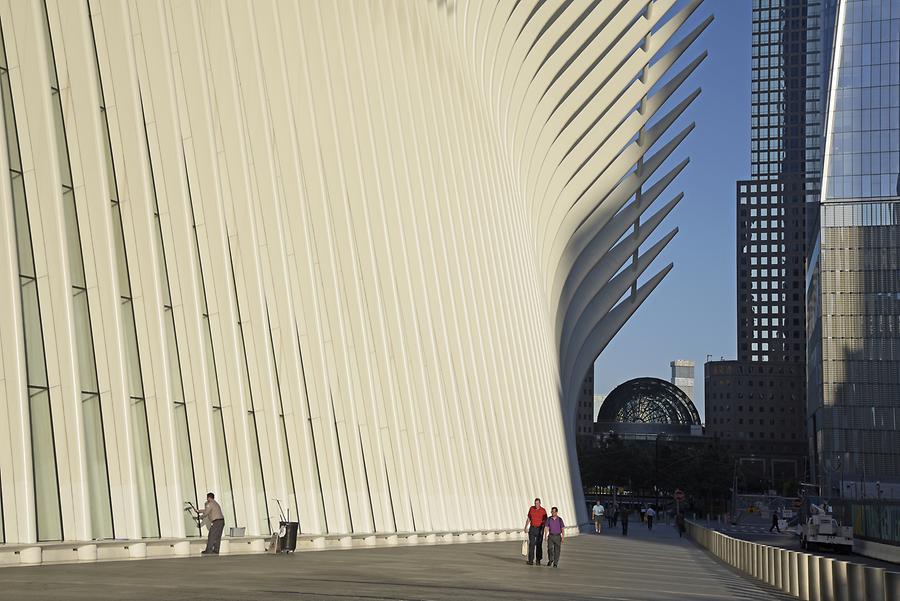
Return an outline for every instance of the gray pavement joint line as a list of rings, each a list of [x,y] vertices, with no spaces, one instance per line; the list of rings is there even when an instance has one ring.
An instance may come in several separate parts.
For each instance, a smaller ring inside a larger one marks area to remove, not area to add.
[[[370,585],[377,585],[403,587],[416,587],[442,589],[450,589],[469,590],[487,593],[521,593],[517,591],[505,589],[479,587],[481,588],[430,584],[421,582],[415,583],[387,582],[381,583],[376,582],[341,579],[325,579],[297,578],[298,581],[333,583],[346,583]],[[577,584],[575,587],[601,590],[605,589],[629,591],[634,591],[634,587],[624,587],[612,585],[594,584]],[[737,582],[743,582],[748,585],[746,593],[772,593],[756,583],[743,578],[740,574],[735,574],[741,578]],[[722,599],[721,594],[691,592],[679,594],[684,594],[699,598]],[[641,592],[647,593],[674,594],[671,590],[641,588]],[[775,599],[784,598],[779,595]],[[759,599],[759,597],[752,597],[752,599]],[[570,582],[568,587],[573,588]]]
[[[554,594],[548,591],[537,591],[528,592],[512,589],[439,585],[420,582],[406,583],[393,581],[377,582],[362,580],[307,578],[297,578],[298,582],[333,584],[357,584],[369,586],[398,587],[396,588],[413,587],[447,590],[457,590],[499,594],[515,596],[524,594],[537,595]],[[570,594],[567,599],[600,599],[611,601],[635,601],[634,597],[627,598],[606,596],[600,597],[595,592],[599,590],[634,591],[634,587],[624,587],[612,585],[577,584],[568,583]],[[678,595],[681,601],[687,601],[691,599],[722,599],[722,593],[683,592],[679,591],[641,588],[639,592],[647,594]],[[770,593],[769,598],[774,599],[786,598],[781,596],[773,597],[770,592],[753,583],[745,583],[751,586],[741,586],[739,590],[731,592],[735,599],[759,601],[759,593]],[[393,597],[354,595],[342,595],[347,599],[380,599],[406,601],[428,601],[427,597]],[[162,582],[140,583],[145,587],[156,589],[183,589],[181,584],[170,584]],[[85,588],[93,588],[94,584],[86,581],[54,580],[54,587],[64,584],[68,586],[79,585]],[[257,592],[275,592],[281,594],[294,594],[334,596],[328,593],[284,590],[277,591],[261,590]],[[732,578],[725,581],[727,587],[733,589],[735,584],[744,584],[741,578],[736,581]],[[578,592],[576,597],[570,593],[574,589],[591,589],[591,591]],[[720,580],[725,573],[718,575],[709,574]]]
[[[410,598],[404,597],[392,597],[361,595],[330,594],[328,593],[308,593],[300,591],[280,590],[262,590],[261,593],[269,593],[293,595],[309,595],[325,597],[335,599],[349,599],[353,600],[360,599],[365,599],[375,601],[437,601],[421,597]],[[636,601],[632,598],[601,596],[591,596],[590,599],[601,601]],[[520,595],[523,593],[517,591],[513,594]],[[547,593],[541,593],[542,596]]]

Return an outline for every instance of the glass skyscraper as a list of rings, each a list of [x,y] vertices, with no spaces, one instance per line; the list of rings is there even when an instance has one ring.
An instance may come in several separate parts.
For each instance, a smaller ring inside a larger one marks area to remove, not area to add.
[[[822,202],[807,211],[810,219],[807,288],[808,423],[814,479],[832,496],[900,496],[900,197],[900,0],[826,0],[823,5],[823,37],[828,43],[822,52],[824,115]]]

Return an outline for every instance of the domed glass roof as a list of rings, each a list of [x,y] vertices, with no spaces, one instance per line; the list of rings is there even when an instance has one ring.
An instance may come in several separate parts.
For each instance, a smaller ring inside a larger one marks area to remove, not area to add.
[[[683,391],[669,382],[656,378],[636,378],[620,384],[607,396],[600,408],[597,420],[602,422],[645,423],[683,425],[700,425],[700,418],[695,406]]]

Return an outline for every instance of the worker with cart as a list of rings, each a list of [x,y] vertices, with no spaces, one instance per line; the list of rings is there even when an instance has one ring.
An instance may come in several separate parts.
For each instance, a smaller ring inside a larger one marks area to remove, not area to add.
[[[204,555],[218,555],[225,523],[224,516],[220,505],[215,499],[214,492],[208,492],[206,502],[202,510],[198,510],[191,505],[185,510],[194,512],[197,519],[204,525],[208,527],[208,537],[206,549],[200,553]]]

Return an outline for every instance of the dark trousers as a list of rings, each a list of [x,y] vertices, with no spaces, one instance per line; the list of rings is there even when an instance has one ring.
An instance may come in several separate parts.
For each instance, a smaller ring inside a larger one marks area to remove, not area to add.
[[[212,522],[209,531],[206,552],[215,554],[219,554],[220,543],[224,528],[225,523],[225,519],[217,519]]]
[[[621,520],[622,528],[622,533],[623,535],[627,535],[628,531],[628,521],[627,519],[623,519]]]
[[[647,525],[649,530],[652,530],[654,517],[650,516],[648,516],[646,517]]]
[[[528,534],[529,539],[528,544],[528,562],[531,563],[535,561],[540,562],[543,556],[543,527],[530,526]]]
[[[562,538],[560,534],[550,534],[548,537],[548,562],[554,565],[558,565],[559,558],[561,550],[561,546]]]

